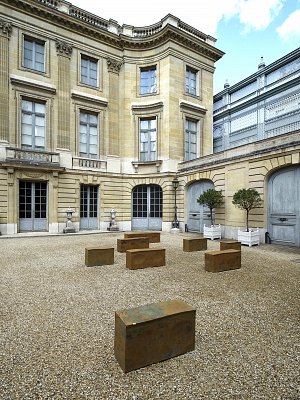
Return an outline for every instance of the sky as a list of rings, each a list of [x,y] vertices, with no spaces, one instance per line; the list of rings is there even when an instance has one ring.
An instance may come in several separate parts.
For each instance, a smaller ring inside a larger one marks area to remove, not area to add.
[[[300,0],[188,0],[179,2],[174,0],[154,0],[143,3],[139,0],[113,0],[102,2],[95,0],[70,0],[72,4],[107,20],[112,19],[117,21],[121,26],[124,24],[139,27],[149,26],[158,22],[168,14],[172,14],[184,22],[204,33],[212,36],[218,40],[214,46],[226,53],[220,60],[215,63],[214,84],[214,94],[223,90],[225,81],[232,85],[256,72],[262,56],[267,66],[300,46]]]

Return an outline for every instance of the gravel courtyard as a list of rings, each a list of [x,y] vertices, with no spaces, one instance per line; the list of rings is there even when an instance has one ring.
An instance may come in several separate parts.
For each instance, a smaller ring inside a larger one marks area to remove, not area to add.
[[[250,248],[242,246],[242,269],[218,273],[209,273],[204,270],[204,252],[184,253],[182,249],[182,238],[197,236],[186,233],[175,235],[161,232],[161,242],[149,246],[166,248],[166,266],[132,271],[125,268],[125,253],[116,252],[117,238],[122,238],[124,233],[99,233],[101,234],[6,238],[0,238],[0,355],[0,400],[31,399],[146,400],[150,399],[191,400],[206,399],[211,400],[238,399],[245,400],[268,399],[300,400],[300,379],[299,375],[300,343],[300,250],[269,245]],[[114,357],[114,311],[171,299],[181,299],[196,309],[196,347],[194,351],[135,371],[124,374]],[[85,247],[92,245],[115,247],[115,265],[86,267],[84,263]],[[218,241],[208,241],[208,250],[219,249]]]

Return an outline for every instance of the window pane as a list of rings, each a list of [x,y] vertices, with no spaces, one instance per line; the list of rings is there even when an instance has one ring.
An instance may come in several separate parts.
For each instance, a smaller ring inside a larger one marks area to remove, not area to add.
[[[81,133],[80,138],[80,142],[83,143],[87,143],[87,135],[85,133]]]
[[[87,114],[86,113],[82,113],[81,111],[80,116],[80,121],[83,122],[87,123]]]
[[[142,130],[144,130],[148,129],[149,121],[147,120],[140,120],[140,126]]]
[[[156,119],[152,119],[151,121],[150,119],[150,128],[152,129],[156,129]]]
[[[29,146],[31,147],[32,145],[32,139],[31,135],[26,134],[22,134],[22,145]]]
[[[32,123],[32,115],[30,114],[22,113],[22,123],[24,124],[31,125]]]
[[[90,121],[89,119],[90,124],[94,124],[97,125],[97,121],[98,119],[96,115],[91,114],[89,115],[90,119],[89,117]]]
[[[36,126],[43,127],[45,126],[45,118],[43,117],[36,116],[35,120]]]
[[[37,103],[35,103],[35,109],[36,113],[45,114],[45,104]]]
[[[32,111],[32,109],[33,103],[29,101],[23,100],[22,101],[22,110],[28,111]]]

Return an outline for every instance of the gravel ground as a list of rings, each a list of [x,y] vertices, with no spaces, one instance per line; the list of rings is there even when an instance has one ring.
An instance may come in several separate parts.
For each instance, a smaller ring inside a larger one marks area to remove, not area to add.
[[[242,269],[219,273],[209,273],[204,270],[204,252],[182,253],[182,237],[196,237],[191,234],[161,234],[161,243],[151,244],[151,247],[166,247],[166,266],[132,271],[125,268],[125,254],[116,252],[117,238],[123,238],[123,233],[7,238],[0,238],[1,258],[0,262],[1,330],[0,400],[29,399],[72,399],[123,400],[164,399],[173,400],[224,399],[300,399],[299,358],[300,250],[270,245],[249,248],[242,246]],[[126,374],[122,371],[114,356],[114,311],[172,299],[181,299],[196,308],[196,347],[194,351]],[[111,246],[115,247],[115,264],[106,266],[86,267],[84,263],[84,248],[90,245]],[[208,240],[208,250],[219,249],[219,242]]]

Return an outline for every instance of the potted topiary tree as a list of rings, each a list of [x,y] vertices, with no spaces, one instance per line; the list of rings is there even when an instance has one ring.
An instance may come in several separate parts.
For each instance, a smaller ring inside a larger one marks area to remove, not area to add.
[[[255,244],[259,245],[260,241],[259,233],[259,229],[253,230],[255,229],[249,229],[249,212],[253,209],[261,206],[262,202],[260,195],[256,189],[247,188],[249,189],[241,189],[236,192],[233,197],[232,203],[237,207],[241,209],[246,211],[246,231],[238,229],[238,241],[249,246]]]
[[[214,189],[208,189],[201,194],[197,200],[197,202],[201,205],[207,206],[210,211],[211,225],[212,226],[208,227],[204,224],[203,231],[203,236],[211,239],[212,240],[219,238],[221,239],[221,225],[214,225],[213,209],[220,207],[223,203],[223,196],[221,191],[217,191]]]

